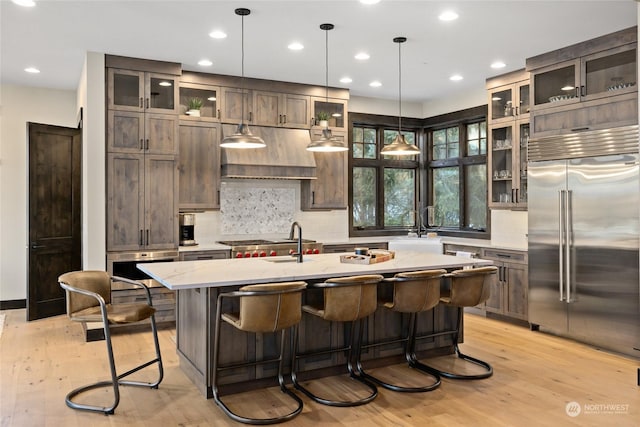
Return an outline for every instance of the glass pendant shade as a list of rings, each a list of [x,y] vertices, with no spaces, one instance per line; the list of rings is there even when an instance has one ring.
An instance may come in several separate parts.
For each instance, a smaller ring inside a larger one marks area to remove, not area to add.
[[[333,152],[348,151],[348,148],[343,141],[333,137],[331,130],[327,126],[322,131],[322,135],[320,139],[311,142],[306,148],[308,151],[319,152]],[[333,24],[324,23],[319,26],[325,33],[325,88],[326,100],[328,104],[328,31],[334,28]]]
[[[401,124],[402,120],[402,102],[401,79],[401,44],[408,40],[404,37],[397,37],[392,40],[398,44],[398,58],[399,80],[399,127],[398,134],[391,144],[384,146],[381,150],[381,154],[385,155],[408,156],[420,154],[420,149],[416,145],[408,143],[402,133],[402,128]]]
[[[226,148],[244,149],[249,148],[262,148],[266,146],[265,142],[259,137],[252,134],[247,124],[240,123],[237,128],[235,133],[224,138],[219,146]]]
[[[244,123],[244,94],[242,97],[242,114],[240,122],[234,134],[225,137],[219,146],[226,148],[240,149],[255,148],[262,148],[267,147],[263,139],[252,134],[247,124]],[[235,10],[236,15],[242,16],[242,35],[241,39],[242,53],[242,87],[244,90],[244,16],[250,15],[250,10],[245,8],[239,8]]]
[[[309,151],[318,152],[334,152],[347,151],[348,149],[343,142],[333,137],[330,129],[326,128],[322,130],[322,136],[320,139],[313,141],[305,148]]]

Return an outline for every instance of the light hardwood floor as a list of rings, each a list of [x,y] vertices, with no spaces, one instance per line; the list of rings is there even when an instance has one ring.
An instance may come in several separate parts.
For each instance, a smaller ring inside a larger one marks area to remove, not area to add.
[[[381,388],[377,399],[369,405],[353,408],[332,408],[317,404],[303,396],[304,412],[285,425],[298,426],[640,426],[640,388],[636,384],[639,361],[602,351],[581,344],[499,321],[467,314],[463,351],[492,363],[495,373],[490,379],[476,381],[454,381],[444,379],[440,388],[430,393],[395,393]],[[26,323],[24,310],[3,311],[6,316],[3,333],[0,339],[0,426],[235,426],[212,402],[202,397],[179,368],[175,351],[175,329],[164,329],[160,334],[166,377],[158,390],[121,387],[121,404],[113,416],[76,411],[65,407],[64,396],[69,390],[92,381],[106,378],[107,366],[104,342],[84,343],[81,327],[62,316]],[[131,333],[113,337],[120,373],[134,363],[151,357],[150,334]],[[256,414],[273,414],[281,395],[276,387],[264,391],[243,393],[227,397],[229,404],[240,411],[252,411]],[[380,376],[392,375],[399,381],[410,381],[420,375],[399,365],[370,371]],[[581,413],[574,417],[567,415],[566,408],[569,402],[578,402]],[[328,378],[314,383],[314,387],[328,387],[336,382],[336,378]],[[99,391],[91,398],[106,399],[110,397],[105,391]]]

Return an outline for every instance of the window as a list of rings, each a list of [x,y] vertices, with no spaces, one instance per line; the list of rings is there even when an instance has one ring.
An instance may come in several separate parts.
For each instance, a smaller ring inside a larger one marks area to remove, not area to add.
[[[443,126],[434,126],[426,131],[429,144],[429,161],[428,166],[429,188],[429,204],[435,206],[435,227],[450,231],[486,232],[488,226],[486,157],[487,153],[487,130],[486,121],[484,117],[470,120],[463,119]]]
[[[415,226],[415,211],[417,203],[417,182],[419,162],[417,156],[406,158],[380,154],[383,145],[390,144],[398,134],[396,118],[384,116],[362,115],[354,113],[351,118],[351,184],[350,188],[351,204],[351,235],[391,234],[395,231],[405,233],[410,228]],[[407,142],[416,143],[419,134],[416,128],[402,130]],[[357,120],[361,115],[365,120]]]

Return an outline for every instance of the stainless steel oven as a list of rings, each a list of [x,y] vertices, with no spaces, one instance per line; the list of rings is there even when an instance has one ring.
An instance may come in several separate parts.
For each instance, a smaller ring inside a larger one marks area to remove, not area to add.
[[[167,250],[165,251],[147,251],[125,252],[113,252],[107,254],[107,270],[110,275],[123,277],[135,280],[139,280],[151,287],[161,286],[158,282],[152,279],[147,275],[135,266],[141,263],[164,262],[171,262],[178,261],[179,255],[178,250]]]

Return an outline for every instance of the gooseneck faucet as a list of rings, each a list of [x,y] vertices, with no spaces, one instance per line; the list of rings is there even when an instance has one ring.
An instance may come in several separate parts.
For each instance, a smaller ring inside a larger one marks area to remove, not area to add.
[[[297,222],[293,222],[290,229],[289,240],[293,240],[294,238],[295,230],[296,226],[298,228],[297,249],[297,253],[290,254],[297,257],[297,263],[303,263],[302,235],[302,231],[301,227]]]

